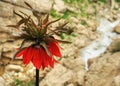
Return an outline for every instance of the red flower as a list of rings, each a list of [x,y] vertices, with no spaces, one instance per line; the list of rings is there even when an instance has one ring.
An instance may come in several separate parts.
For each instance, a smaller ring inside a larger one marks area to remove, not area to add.
[[[27,65],[31,61],[36,68],[39,69],[42,67],[44,70],[44,68],[49,66],[53,68],[54,66],[54,62],[56,62],[58,61],[54,59],[54,55],[55,56],[61,57],[61,54],[59,48],[58,42],[54,40],[54,41],[47,43],[47,46],[50,53],[50,55],[48,55],[48,54],[43,46],[39,45],[32,45],[30,46],[25,48],[19,52],[16,56],[19,57],[22,55],[23,55],[23,63]]]
[[[68,23],[66,23],[60,26],[53,30],[51,29],[50,25],[55,22],[59,21],[61,19],[59,19],[52,21],[49,22],[49,14],[44,16],[40,15],[38,11],[34,10],[35,11],[32,11],[34,16],[36,17],[38,21],[36,22],[31,18],[32,17],[26,14],[27,13],[20,12],[20,14],[14,11],[15,14],[21,18],[20,21],[18,21],[16,25],[8,25],[9,27],[13,27],[17,28],[20,32],[19,36],[15,37],[18,39],[23,39],[23,41],[20,46],[18,51],[14,56],[14,58],[17,57],[23,56],[23,63],[27,65],[28,64],[30,63],[30,60],[36,68],[39,69],[42,67],[44,69],[46,67],[51,66],[52,68],[54,67],[54,63],[58,61],[56,60],[55,60],[54,56],[61,57],[61,54],[59,48],[58,42],[66,43],[70,43],[65,41],[55,39],[53,35],[55,35],[60,36],[62,32],[68,33],[72,33],[66,29],[62,28]],[[29,7],[32,8],[28,3],[24,3]],[[25,45],[26,41],[27,43],[29,42],[33,44],[31,44]]]

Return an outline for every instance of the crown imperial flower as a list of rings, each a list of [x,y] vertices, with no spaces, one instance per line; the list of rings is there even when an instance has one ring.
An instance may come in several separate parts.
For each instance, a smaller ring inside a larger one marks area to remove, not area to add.
[[[13,12],[21,18],[21,20],[15,25],[9,25],[7,26],[12,27],[19,28],[17,29],[21,31],[21,32],[20,36],[18,38],[24,39],[20,47],[14,57],[18,57],[22,56],[23,58],[23,63],[26,65],[30,63],[31,61],[35,67],[39,70],[42,67],[44,69],[49,66],[53,68],[54,67],[54,63],[57,62],[58,62],[54,57],[54,56],[61,57],[62,57],[60,50],[60,48],[58,42],[61,42],[70,43],[68,42],[55,39],[52,35],[54,34],[59,35],[58,32],[60,33],[61,32],[66,32],[62,30],[60,30],[60,28],[62,28],[68,23],[66,23],[59,27],[59,29],[52,30],[50,30],[49,25],[60,20],[61,19],[59,19],[49,22],[49,14],[45,15],[44,18],[40,16],[39,17],[40,13],[39,12],[35,10],[27,3],[25,3],[32,11],[34,16],[37,18],[38,22],[36,24],[31,17],[24,13],[20,11],[22,14],[22,15],[15,12],[15,11]],[[33,43],[24,47],[22,46],[27,42],[31,42]],[[20,26],[23,29],[19,29]],[[49,28],[50,31],[48,31]]]
[[[23,55],[23,63],[26,64],[28,64],[31,60],[33,64],[37,69],[40,69],[41,66],[44,70],[45,67],[48,67],[48,65],[52,67],[53,69],[54,65],[54,62],[58,62],[54,59],[54,55],[55,56],[61,57],[62,56],[60,52],[58,44],[56,40],[52,40],[54,41],[48,43],[47,45],[48,49],[49,50],[51,55],[48,55],[45,50],[43,46],[39,45],[34,45],[34,44],[25,48],[18,53],[17,54],[16,56],[19,57],[22,55]]]

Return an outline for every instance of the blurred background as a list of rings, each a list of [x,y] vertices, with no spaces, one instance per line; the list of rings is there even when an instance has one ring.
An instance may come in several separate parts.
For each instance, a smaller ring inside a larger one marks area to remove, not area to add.
[[[29,3],[34,9],[38,11],[41,15],[50,14],[50,21],[59,18],[63,18],[50,26],[54,29],[66,22],[69,23],[64,27],[71,29],[73,32],[70,34],[60,33],[59,39],[73,42],[70,44],[64,44],[60,43],[62,53],[63,57],[60,59],[58,59],[60,63],[55,64],[55,68],[49,68],[44,70],[40,69],[40,86],[120,86],[120,0],[0,0],[0,86],[34,86],[35,82],[35,69],[32,64],[26,65],[28,66],[23,65],[21,59],[16,59],[11,62],[11,60],[17,50],[16,50],[20,45],[23,40],[15,39],[12,36],[16,36],[20,33],[16,29],[11,27],[7,27],[7,25],[15,24],[21,19],[12,12],[15,11],[19,13],[21,11],[29,15],[36,21],[36,19],[33,15],[30,9],[26,6],[24,2]]]

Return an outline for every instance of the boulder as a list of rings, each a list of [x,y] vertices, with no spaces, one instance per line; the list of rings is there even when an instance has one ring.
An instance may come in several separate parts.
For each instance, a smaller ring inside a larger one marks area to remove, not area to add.
[[[40,12],[47,13],[50,11],[52,6],[53,0],[5,0],[10,2],[16,4],[23,8],[28,8],[28,6],[26,6],[24,2],[25,2],[29,3],[32,7]],[[15,8],[14,7],[14,9],[15,9]]]
[[[82,59],[80,58],[72,59],[74,58],[68,58],[66,59],[62,58],[64,59],[60,62],[63,64],[56,64],[54,69],[53,69],[49,72],[48,73],[45,77],[40,83],[40,86],[63,86],[65,85],[70,86],[68,85],[72,86],[83,85],[84,83],[84,76],[86,72],[86,71],[84,67],[85,64],[84,63]]]
[[[55,3],[53,7],[56,11],[61,12],[65,12],[67,8],[63,1],[64,0],[55,0],[54,3]]]
[[[40,82],[40,86],[62,86],[68,81],[70,81],[73,75],[73,72],[70,70],[59,64],[57,65],[56,65],[54,69],[49,72],[44,79]]]
[[[13,15],[13,6],[9,4],[5,3],[4,3],[0,1],[0,17],[7,18]]]
[[[85,85],[83,86],[119,86],[120,79],[118,79],[120,78],[115,76],[120,76],[120,52],[117,52],[113,54],[109,53],[106,54],[101,57],[100,57],[92,64],[91,65],[89,69],[85,75]],[[114,85],[113,83],[114,81]]]
[[[120,24],[118,24],[114,29],[114,31],[120,34]]]
[[[112,85],[115,86],[120,86],[120,75],[119,75],[115,77],[114,77]]]
[[[120,38],[118,38],[114,39],[114,40],[108,48],[109,51],[113,53],[113,52],[117,52],[120,51]]]
[[[1,77],[0,78],[0,86],[5,86],[4,82],[5,84],[5,80]]]

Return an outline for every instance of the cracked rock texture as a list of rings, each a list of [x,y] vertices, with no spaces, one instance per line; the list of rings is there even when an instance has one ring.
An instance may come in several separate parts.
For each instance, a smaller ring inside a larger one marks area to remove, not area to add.
[[[98,58],[98,59],[94,61],[92,65],[90,67],[88,71],[85,75],[85,82],[83,86],[119,86],[120,84],[120,78],[119,80],[120,72],[120,52],[118,52],[113,54],[109,53],[108,53],[104,55],[103,56]]]

